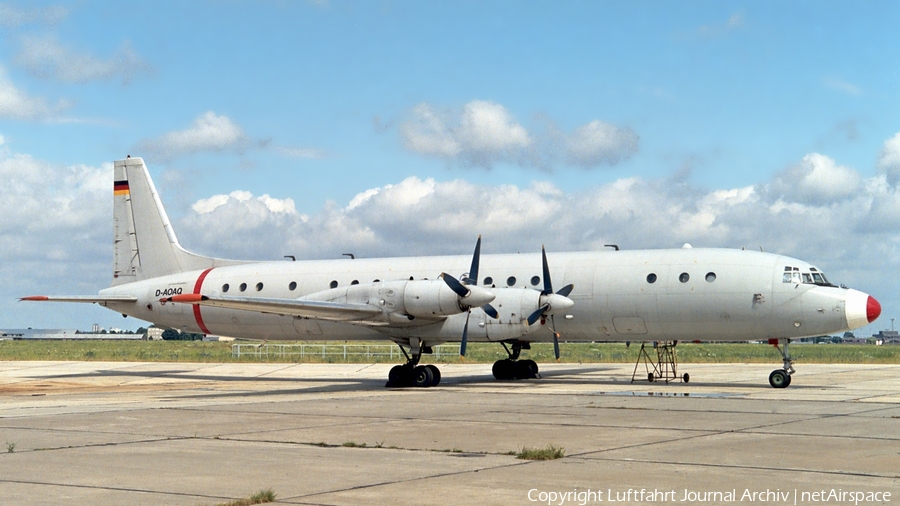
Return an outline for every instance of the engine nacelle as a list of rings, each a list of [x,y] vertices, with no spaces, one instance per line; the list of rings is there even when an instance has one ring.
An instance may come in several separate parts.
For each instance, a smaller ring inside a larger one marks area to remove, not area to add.
[[[447,316],[464,312],[465,310],[460,303],[460,297],[442,280],[405,281],[405,286],[402,292],[402,302],[396,311],[417,317],[424,317]]]

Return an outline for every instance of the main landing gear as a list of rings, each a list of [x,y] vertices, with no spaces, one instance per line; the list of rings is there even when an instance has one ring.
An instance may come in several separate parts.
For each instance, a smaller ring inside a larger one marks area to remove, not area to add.
[[[792,375],[795,371],[792,365],[793,360],[789,352],[789,339],[770,339],[768,344],[772,344],[780,353],[783,359],[783,368],[772,371],[769,377],[769,383],[774,388],[785,388],[791,384],[791,379]],[[783,345],[783,349],[779,344]]]
[[[495,378],[499,380],[506,380],[529,379],[538,377],[538,366],[536,362],[530,359],[522,360],[518,360],[522,349],[530,349],[530,343],[519,341],[511,341],[512,351],[505,342],[500,341],[510,358],[496,361],[493,365],[492,371]]]
[[[406,351],[401,344],[397,343],[407,360],[407,364],[397,365],[390,370],[388,381],[385,386],[389,388],[416,387],[429,387],[436,386],[440,383],[441,377],[440,371],[436,366],[431,364],[423,365],[418,365],[423,353],[432,354],[432,349],[428,346],[422,346],[420,341],[416,340],[415,346],[410,345],[411,356]]]

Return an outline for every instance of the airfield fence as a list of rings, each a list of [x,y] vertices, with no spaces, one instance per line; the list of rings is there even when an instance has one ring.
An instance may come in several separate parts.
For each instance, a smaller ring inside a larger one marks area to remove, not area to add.
[[[232,357],[238,359],[244,357],[252,357],[262,360],[271,358],[276,359],[284,359],[289,357],[306,358],[320,358],[326,360],[330,357],[335,359],[339,357],[343,360],[353,357],[370,359],[377,358],[384,358],[390,360],[398,360],[405,357],[397,346],[392,344],[265,344],[235,343],[232,347]],[[433,347],[433,355],[429,355],[437,360],[459,356],[459,344],[446,344]]]

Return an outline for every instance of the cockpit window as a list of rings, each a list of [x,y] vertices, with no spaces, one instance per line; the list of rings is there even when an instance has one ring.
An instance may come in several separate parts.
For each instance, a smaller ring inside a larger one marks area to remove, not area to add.
[[[782,278],[783,283],[808,284],[812,284],[820,286],[835,286],[827,280],[824,274],[814,267],[803,268],[801,273],[801,267],[785,266]]]

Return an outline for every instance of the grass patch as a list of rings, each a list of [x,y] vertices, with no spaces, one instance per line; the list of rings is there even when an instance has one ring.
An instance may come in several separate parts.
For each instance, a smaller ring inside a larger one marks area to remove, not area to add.
[[[15,442],[7,442],[7,452],[10,453],[14,453],[17,445]]]
[[[350,441],[346,442],[345,442],[340,446],[344,447],[357,448],[367,448],[367,444],[365,443],[358,443]]]
[[[258,492],[250,496],[250,497],[219,504],[216,506],[248,506],[253,505],[273,502],[276,500],[276,496],[272,489],[266,489]]]
[[[325,347],[325,356],[310,353],[301,358],[297,355],[278,356],[271,353],[266,357],[247,355],[234,358],[230,342],[175,341],[120,341],[79,339],[75,340],[0,340],[0,360],[13,361],[43,360],[62,361],[186,362],[203,363],[401,363],[405,361],[395,349],[394,357],[349,353],[345,359],[342,353],[343,342],[311,342],[303,343]],[[900,346],[886,346],[843,344],[828,344],[818,345],[793,343],[790,348],[793,358],[799,363],[900,364]],[[730,343],[710,343],[698,344],[685,342],[677,345],[677,355],[679,363],[781,363],[781,356],[775,348],[766,344]],[[629,348],[623,343],[561,343],[562,361],[568,363],[635,363],[641,343],[633,343]],[[500,345],[489,343],[469,343],[467,356],[462,360],[452,348],[441,356],[425,355],[424,361],[434,363],[490,363],[507,356]],[[552,343],[535,343],[522,356],[540,363],[551,363],[555,361]],[[383,342],[353,343],[353,345],[387,345]]]
[[[516,458],[526,460],[553,460],[565,457],[565,452],[563,447],[559,447],[549,444],[544,447],[540,448],[523,447],[522,450],[516,453]]]

